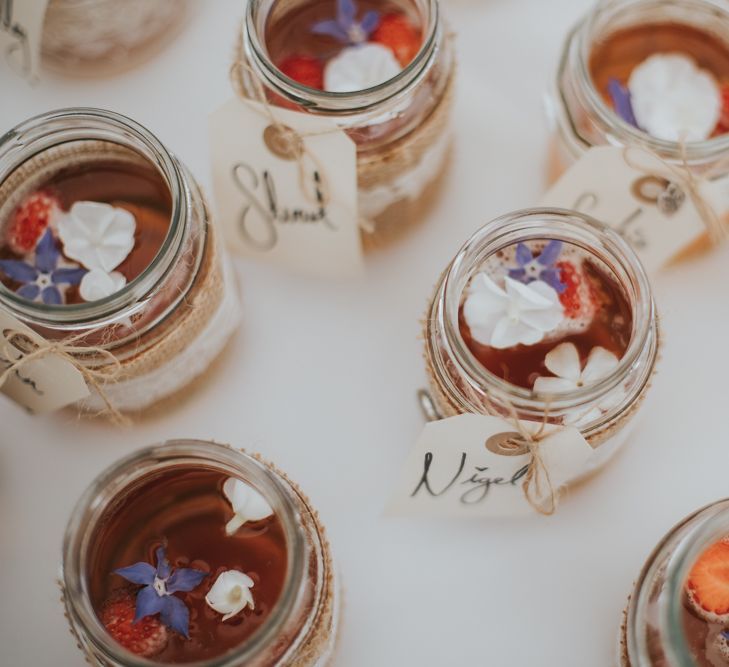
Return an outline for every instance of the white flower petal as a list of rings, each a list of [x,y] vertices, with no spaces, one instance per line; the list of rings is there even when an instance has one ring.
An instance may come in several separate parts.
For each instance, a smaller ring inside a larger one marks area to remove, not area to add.
[[[234,516],[226,526],[226,534],[233,535],[241,526],[250,521],[259,521],[272,515],[273,511],[266,499],[256,490],[251,486],[240,480],[233,478],[228,478],[224,484],[223,491],[233,508]]]
[[[581,363],[578,351],[576,347],[573,343],[562,343],[551,350],[545,357],[545,365],[549,371],[559,378],[570,380],[576,386],[581,376]]]
[[[206,602],[213,610],[224,615],[223,622],[242,612],[248,605],[252,610],[254,607],[254,600],[250,589],[254,586],[253,580],[245,574],[236,570],[228,570],[220,574],[206,596]]]
[[[494,301],[490,295],[481,292],[469,295],[464,302],[463,311],[464,319],[475,339],[484,344],[488,344],[494,328],[497,324],[504,314],[504,309],[503,304],[499,304]]]
[[[74,203],[69,212],[59,216],[58,223],[59,236],[63,242],[65,255],[79,262],[89,269],[101,269],[108,273],[121,264],[134,247],[134,238],[136,223],[134,216],[124,209],[114,207],[105,203],[82,201]]]
[[[654,137],[670,141],[701,141],[709,138],[719,122],[722,106],[721,91],[713,74],[698,67],[693,59],[678,53],[652,55],[632,71],[628,84],[634,113],[639,126]]]
[[[564,312],[561,304],[549,306],[549,309],[524,311],[520,313],[520,318],[523,323],[543,333],[549,332],[555,329],[563,320]]]
[[[90,302],[97,301],[108,297],[120,291],[126,284],[126,278],[123,274],[116,272],[108,273],[101,269],[92,269],[85,274],[81,281],[79,288],[80,295],[85,301]]]
[[[589,355],[585,367],[582,373],[582,380],[585,385],[594,383],[610,375],[619,364],[619,360],[616,355],[602,347],[593,347]]]
[[[397,76],[402,69],[391,49],[377,43],[368,43],[344,48],[339,54],[327,62],[324,72],[324,86],[326,91],[339,93],[360,91],[377,86]]]
[[[536,393],[553,394],[563,393],[575,390],[578,385],[574,382],[565,378],[541,376],[536,379],[533,388]]]
[[[491,346],[497,349],[505,349],[519,344],[532,345],[538,342],[542,339],[543,335],[540,331],[532,328],[520,321],[516,321],[507,317],[503,317],[498,323],[493,332],[491,339]]]
[[[512,302],[517,304],[520,310],[529,310],[549,308],[554,302],[549,291],[545,294],[542,285],[556,295],[556,291],[542,281],[535,281],[527,285],[513,279],[507,276],[505,280],[506,291]]]

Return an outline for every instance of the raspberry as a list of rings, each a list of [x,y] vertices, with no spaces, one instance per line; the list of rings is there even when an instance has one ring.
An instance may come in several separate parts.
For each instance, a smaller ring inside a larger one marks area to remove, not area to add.
[[[153,656],[161,652],[166,646],[168,642],[168,630],[156,617],[148,616],[133,624],[135,613],[135,597],[127,588],[116,592],[105,602],[100,614],[101,621],[112,638],[132,653],[145,657]]]
[[[582,306],[580,298],[580,290],[581,278],[573,264],[562,260],[555,265],[560,271],[560,280],[566,285],[566,289],[560,295],[560,300],[565,310],[565,314],[570,318],[575,319],[579,316]]]
[[[715,131],[715,134],[723,134],[729,132],[729,84],[724,84],[721,89],[722,101],[722,110],[719,122]]]
[[[402,67],[406,67],[416,56],[422,45],[422,38],[420,30],[413,25],[404,13],[391,13],[383,16],[370,38],[371,41],[379,43],[391,49]]]
[[[43,191],[38,191],[26,198],[15,211],[7,228],[6,237],[7,244],[14,253],[23,255],[32,251],[49,225],[54,211],[59,208],[59,202],[57,198]]]

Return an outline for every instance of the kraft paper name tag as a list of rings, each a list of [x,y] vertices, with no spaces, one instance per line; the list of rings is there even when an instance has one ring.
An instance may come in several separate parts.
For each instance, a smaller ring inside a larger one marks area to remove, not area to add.
[[[0,48],[2,56],[6,63],[14,72],[32,82],[37,82],[39,75],[42,32],[44,18],[47,6],[49,0],[0,0]]]
[[[72,404],[88,396],[89,391],[83,376],[79,370],[66,360],[56,355],[49,354],[28,362],[9,374],[0,388],[0,392],[27,409],[35,413],[44,413],[51,412]],[[24,347],[22,338],[41,346],[45,343],[44,339],[20,322],[8,312],[0,309],[0,376],[27,351]],[[21,334],[21,340],[14,339],[12,333]]]
[[[386,511],[388,515],[463,517],[509,517],[533,514],[535,510],[526,499],[522,485],[529,469],[531,456],[526,448],[504,447],[504,443],[520,436],[513,425],[499,417],[465,414],[428,423],[408,456],[395,493],[389,502]],[[593,450],[576,428],[549,426],[545,430],[547,437],[540,441],[539,451],[554,492],[584,471]],[[540,504],[548,499],[549,491],[542,480],[540,496],[534,499]],[[525,427],[535,429],[537,425],[524,422]]]
[[[667,168],[654,157],[637,148],[630,150],[631,162],[636,162],[641,168],[626,162],[624,149],[619,147],[597,147],[591,149],[562,176],[541,202],[543,206],[567,208],[583,212],[610,226],[628,241],[641,259],[648,273],[654,273],[686,248],[706,234],[707,228],[688,193],[677,183],[671,181]],[[722,183],[702,183],[701,193],[707,202],[717,205],[721,195]]]
[[[295,270],[326,277],[346,277],[359,275],[364,268],[357,209],[356,148],[350,138],[329,119],[274,107],[271,111],[256,102],[232,99],[211,115],[210,122],[214,184],[219,216],[226,239],[232,249],[242,255],[266,260]],[[275,113],[276,125],[272,121],[270,113]]]

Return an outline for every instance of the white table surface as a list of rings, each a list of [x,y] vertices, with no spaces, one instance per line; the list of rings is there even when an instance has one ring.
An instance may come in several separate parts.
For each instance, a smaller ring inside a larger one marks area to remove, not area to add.
[[[350,667],[463,664],[510,666],[611,667],[618,623],[633,580],[650,549],[671,525],[696,507],[729,494],[727,415],[729,246],[658,275],[654,283],[665,332],[664,356],[633,438],[618,458],[599,476],[566,496],[556,517],[506,521],[385,519],[381,513],[406,454],[424,424],[414,394],[424,381],[418,326],[434,281],[465,239],[481,224],[502,213],[538,202],[548,133],[541,105],[567,27],[591,5],[585,0],[443,0],[460,38],[456,152],[446,195],[424,225],[401,244],[368,259],[366,280],[337,284],[288,275],[270,267],[237,261],[246,318],[232,349],[213,377],[177,409],[124,430],[63,415],[35,419],[0,399],[0,666],[5,667],[63,667],[83,664],[66,628],[54,583],[65,522],[76,499],[99,471],[136,448],[175,437],[214,439],[261,451],[302,484],[326,521],[347,592],[338,664]],[[54,108],[83,105],[111,108],[135,118],[156,133],[210,189],[206,115],[230,96],[227,74],[242,0],[199,1],[193,22],[168,49],[142,67],[117,78],[88,82],[46,78],[35,90],[0,70],[0,131],[31,116]]]

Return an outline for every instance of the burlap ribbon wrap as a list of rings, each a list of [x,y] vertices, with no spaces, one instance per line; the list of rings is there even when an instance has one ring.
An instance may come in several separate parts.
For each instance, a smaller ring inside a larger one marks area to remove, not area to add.
[[[129,419],[120,414],[125,411],[123,404],[124,383],[142,378],[158,371],[188,348],[201,334],[220,307],[224,296],[223,258],[212,226],[206,202],[202,199],[202,218],[199,222],[199,242],[203,244],[201,261],[187,291],[182,299],[174,284],[169,300],[178,300],[177,306],[161,321],[135,335],[126,334],[122,340],[115,341],[113,328],[88,330],[59,339],[48,340],[48,344],[29,350],[34,359],[49,354],[58,354],[75,366],[84,376],[92,392],[91,398],[78,405],[81,409],[109,415],[117,422],[128,423]],[[4,213],[13,210],[30,191],[62,169],[104,159],[149,166],[142,156],[119,144],[94,140],[80,140],[43,151],[20,166],[0,185],[0,199]],[[12,372],[29,361],[22,357],[5,372]],[[177,270],[184,270],[184,260],[180,257]],[[132,318],[132,331],[136,319],[145,317],[143,313]]]

